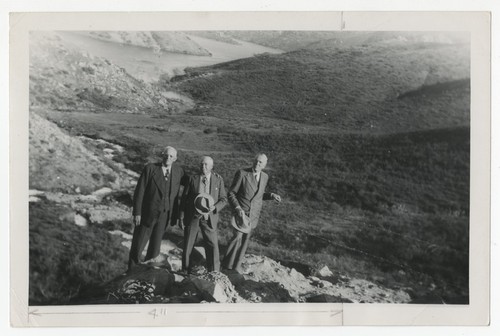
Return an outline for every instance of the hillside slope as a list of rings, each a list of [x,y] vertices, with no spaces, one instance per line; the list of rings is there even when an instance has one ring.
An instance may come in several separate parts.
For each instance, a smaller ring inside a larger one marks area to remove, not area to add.
[[[34,189],[49,190],[60,190],[72,193],[77,189],[84,193],[90,192],[105,186],[119,189],[129,187],[133,182],[127,176],[121,173],[119,167],[114,163],[95,153],[78,138],[70,136],[53,123],[33,112],[30,112],[29,139],[29,186]]]
[[[248,119],[262,117],[287,120],[314,125],[328,126],[332,130],[364,132],[390,132],[469,125],[469,49],[461,45],[449,44],[409,43],[389,45],[377,44],[347,48],[326,47],[299,50],[280,55],[264,55],[220,64],[210,67],[187,69],[187,75],[178,77],[176,85],[196,99],[214,106],[202,113],[219,117],[235,116]],[[421,96],[410,98],[404,94],[410,91],[420,90],[428,87],[428,91],[423,90]],[[441,88],[432,91],[432,85],[443,84]]]
[[[66,43],[56,33],[44,32],[37,32],[30,35],[30,104],[32,108],[43,107],[58,110],[109,112],[138,113],[154,112],[166,114],[176,111],[176,107],[172,102],[154,87],[132,77],[123,69],[113,64],[108,60],[96,57]]]

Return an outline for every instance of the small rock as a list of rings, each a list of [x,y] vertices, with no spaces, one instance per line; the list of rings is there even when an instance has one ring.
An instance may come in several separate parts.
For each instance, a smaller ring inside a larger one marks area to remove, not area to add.
[[[333,271],[332,273],[328,267],[329,266],[324,266],[324,267],[317,271],[316,275],[322,277],[329,277],[333,276]]]
[[[108,187],[104,187],[102,188],[97,190],[92,193],[92,195],[96,196],[100,196],[102,197],[108,194],[112,193],[112,189]]]
[[[322,280],[316,277],[312,276],[308,278],[310,280],[310,284],[316,287],[323,288],[325,285]],[[332,285],[328,282],[325,283],[329,283],[327,284]]]
[[[29,190],[29,196],[37,196],[44,195],[45,193],[45,192],[33,189]]]
[[[182,260],[178,258],[170,256],[168,258],[168,262],[170,265],[173,272],[177,272],[181,270],[182,268]]]
[[[132,235],[119,230],[115,230],[113,231],[109,231],[110,234],[115,235],[119,235],[124,239],[128,240],[132,240]]]
[[[309,279],[311,282],[320,282],[320,279],[319,278],[314,276],[310,276]]]
[[[77,226],[84,227],[88,225],[88,222],[86,218],[79,214],[75,214],[74,219],[74,221]]]

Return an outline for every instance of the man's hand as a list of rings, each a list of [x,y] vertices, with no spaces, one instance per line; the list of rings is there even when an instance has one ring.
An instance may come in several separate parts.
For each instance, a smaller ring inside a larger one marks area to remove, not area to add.
[[[141,215],[135,215],[137,216],[133,216],[133,220],[134,226],[139,226],[141,221]]]
[[[239,216],[243,218],[245,216],[245,212],[243,211],[241,207],[237,209],[238,213]]]
[[[273,193],[272,192],[271,196],[273,199],[275,201],[279,203],[281,202],[281,198],[280,195]]]
[[[209,212],[212,212],[216,209],[215,205],[212,205],[209,210]]]
[[[184,230],[185,227],[184,222],[184,216],[180,217],[178,220],[178,224],[181,230]]]

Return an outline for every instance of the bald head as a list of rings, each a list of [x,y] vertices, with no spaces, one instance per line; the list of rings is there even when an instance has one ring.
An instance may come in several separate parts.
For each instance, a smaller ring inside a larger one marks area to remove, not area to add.
[[[262,153],[260,153],[255,156],[253,164],[253,169],[257,172],[259,172],[265,168],[267,164],[268,159],[266,155]]]
[[[177,151],[174,147],[168,146],[162,151],[161,155],[162,159],[162,164],[167,167],[170,167],[177,159]]]
[[[209,175],[211,172],[213,168],[214,163],[212,158],[209,156],[203,156],[200,165],[200,173],[204,175]]]

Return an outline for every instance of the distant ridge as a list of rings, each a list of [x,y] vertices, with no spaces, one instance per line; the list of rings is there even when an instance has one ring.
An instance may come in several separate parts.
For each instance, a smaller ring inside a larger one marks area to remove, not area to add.
[[[155,31],[92,31],[87,33],[90,37],[101,40],[116,43],[136,46],[150,48],[159,52],[167,52],[178,53],[202,56],[211,56],[210,52],[203,48],[193,41],[185,34],[181,32]]]

